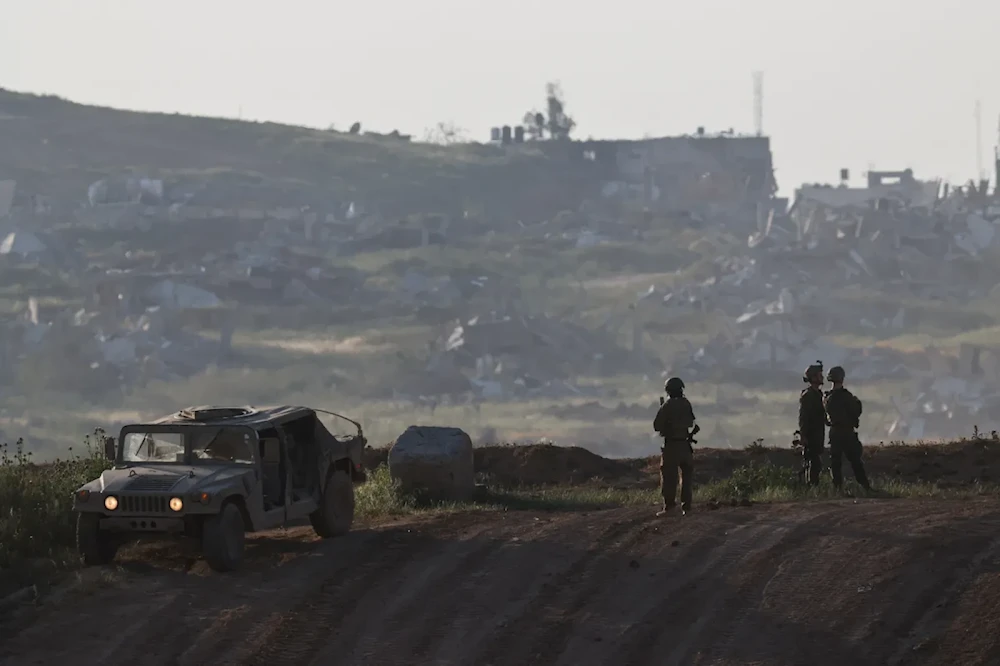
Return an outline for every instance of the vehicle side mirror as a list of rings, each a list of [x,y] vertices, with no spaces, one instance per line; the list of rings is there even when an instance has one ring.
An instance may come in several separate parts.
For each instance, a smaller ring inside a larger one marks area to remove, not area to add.
[[[114,437],[105,437],[104,442],[104,453],[107,460],[112,461],[116,461],[116,441]]]

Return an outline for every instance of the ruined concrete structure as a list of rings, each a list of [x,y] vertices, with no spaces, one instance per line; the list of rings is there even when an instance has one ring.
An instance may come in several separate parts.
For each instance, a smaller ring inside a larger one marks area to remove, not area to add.
[[[826,185],[804,185],[796,190],[794,203],[788,213],[794,216],[799,209],[807,208],[811,210],[816,206],[834,209],[845,209],[850,208],[887,210],[901,207],[930,209],[938,201],[942,187],[941,180],[922,181],[915,178],[911,168],[900,171],[870,171],[867,175],[867,186],[859,188],[842,185],[838,186]]]
[[[772,198],[777,190],[774,174],[770,138],[760,136],[742,136],[730,134],[706,135],[701,129],[697,135],[632,140],[573,142],[576,148],[582,150],[585,157],[604,167],[606,181],[631,190],[651,209],[666,210],[700,210],[709,205],[738,206],[752,206]]]
[[[705,201],[756,202],[770,198],[776,191],[769,137],[713,136],[694,136],[690,137],[671,137],[624,143],[619,146],[617,158],[620,173],[630,180],[638,179],[659,190],[666,203],[686,204]]]

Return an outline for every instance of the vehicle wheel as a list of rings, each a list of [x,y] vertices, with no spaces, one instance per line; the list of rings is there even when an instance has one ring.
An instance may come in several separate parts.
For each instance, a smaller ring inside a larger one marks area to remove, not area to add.
[[[88,513],[82,512],[77,514],[76,539],[78,551],[83,561],[86,566],[106,565],[113,561],[119,546],[119,541],[115,535],[109,532],[101,531],[99,526],[101,515],[96,513]]]
[[[220,512],[206,519],[203,526],[202,541],[203,554],[210,567],[217,572],[224,572],[235,571],[241,566],[244,556],[245,534],[245,526],[242,514],[237,506],[232,502],[224,504]]]
[[[309,517],[316,534],[322,538],[329,538],[346,534],[350,529],[353,522],[355,508],[354,485],[348,472],[341,470],[333,470],[330,475],[319,508]]]

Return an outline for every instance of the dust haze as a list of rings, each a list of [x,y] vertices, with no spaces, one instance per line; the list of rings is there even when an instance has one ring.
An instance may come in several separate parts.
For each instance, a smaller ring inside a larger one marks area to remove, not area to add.
[[[448,122],[417,136],[360,122],[327,131],[253,122],[119,111],[0,90],[0,441],[22,440],[38,459],[62,455],[86,433],[203,404],[307,404],[360,415],[371,442],[388,442],[415,423],[459,426],[480,443],[547,441],[579,445],[608,456],[645,455],[658,446],[650,424],[666,377],[682,376],[702,427],[700,446],[742,447],[757,439],[782,447],[791,442],[803,369],[815,360],[846,367],[848,385],[865,401],[860,437],[867,442],[957,437],[988,428],[1000,415],[1000,351],[997,347],[1000,202],[986,172],[953,183],[903,164],[884,172],[831,162],[827,183],[781,183],[781,198],[775,174],[782,158],[765,133],[698,126],[685,135],[637,140],[583,140],[563,91],[553,83],[528,110],[512,107],[488,136],[472,136]]]

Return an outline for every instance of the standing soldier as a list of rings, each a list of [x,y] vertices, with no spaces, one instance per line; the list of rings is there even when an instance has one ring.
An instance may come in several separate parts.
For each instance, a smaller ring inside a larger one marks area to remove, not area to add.
[[[830,369],[827,379],[833,384],[833,389],[828,392],[825,399],[825,408],[830,429],[829,435],[832,479],[834,486],[839,490],[842,486],[842,457],[846,457],[851,466],[858,484],[866,490],[871,489],[862,460],[862,446],[856,431],[863,409],[861,401],[843,386],[845,379],[845,372],[842,367],[836,366]]]
[[[661,406],[654,420],[653,427],[665,440],[661,452],[660,480],[663,506],[656,516],[662,516],[675,506],[678,481],[678,470],[680,470],[681,496],[682,513],[686,515],[690,511],[693,492],[693,450],[690,440],[690,429],[696,423],[691,403],[683,394],[685,386],[680,378],[672,377],[665,384],[665,390],[669,397],[665,403],[661,397]]]
[[[826,431],[826,414],[824,406],[824,398],[821,388],[824,382],[822,361],[818,361],[808,367],[803,376],[803,381],[810,385],[800,393],[798,425],[803,451],[804,472],[810,485],[818,485],[822,466],[821,455],[823,451]]]

